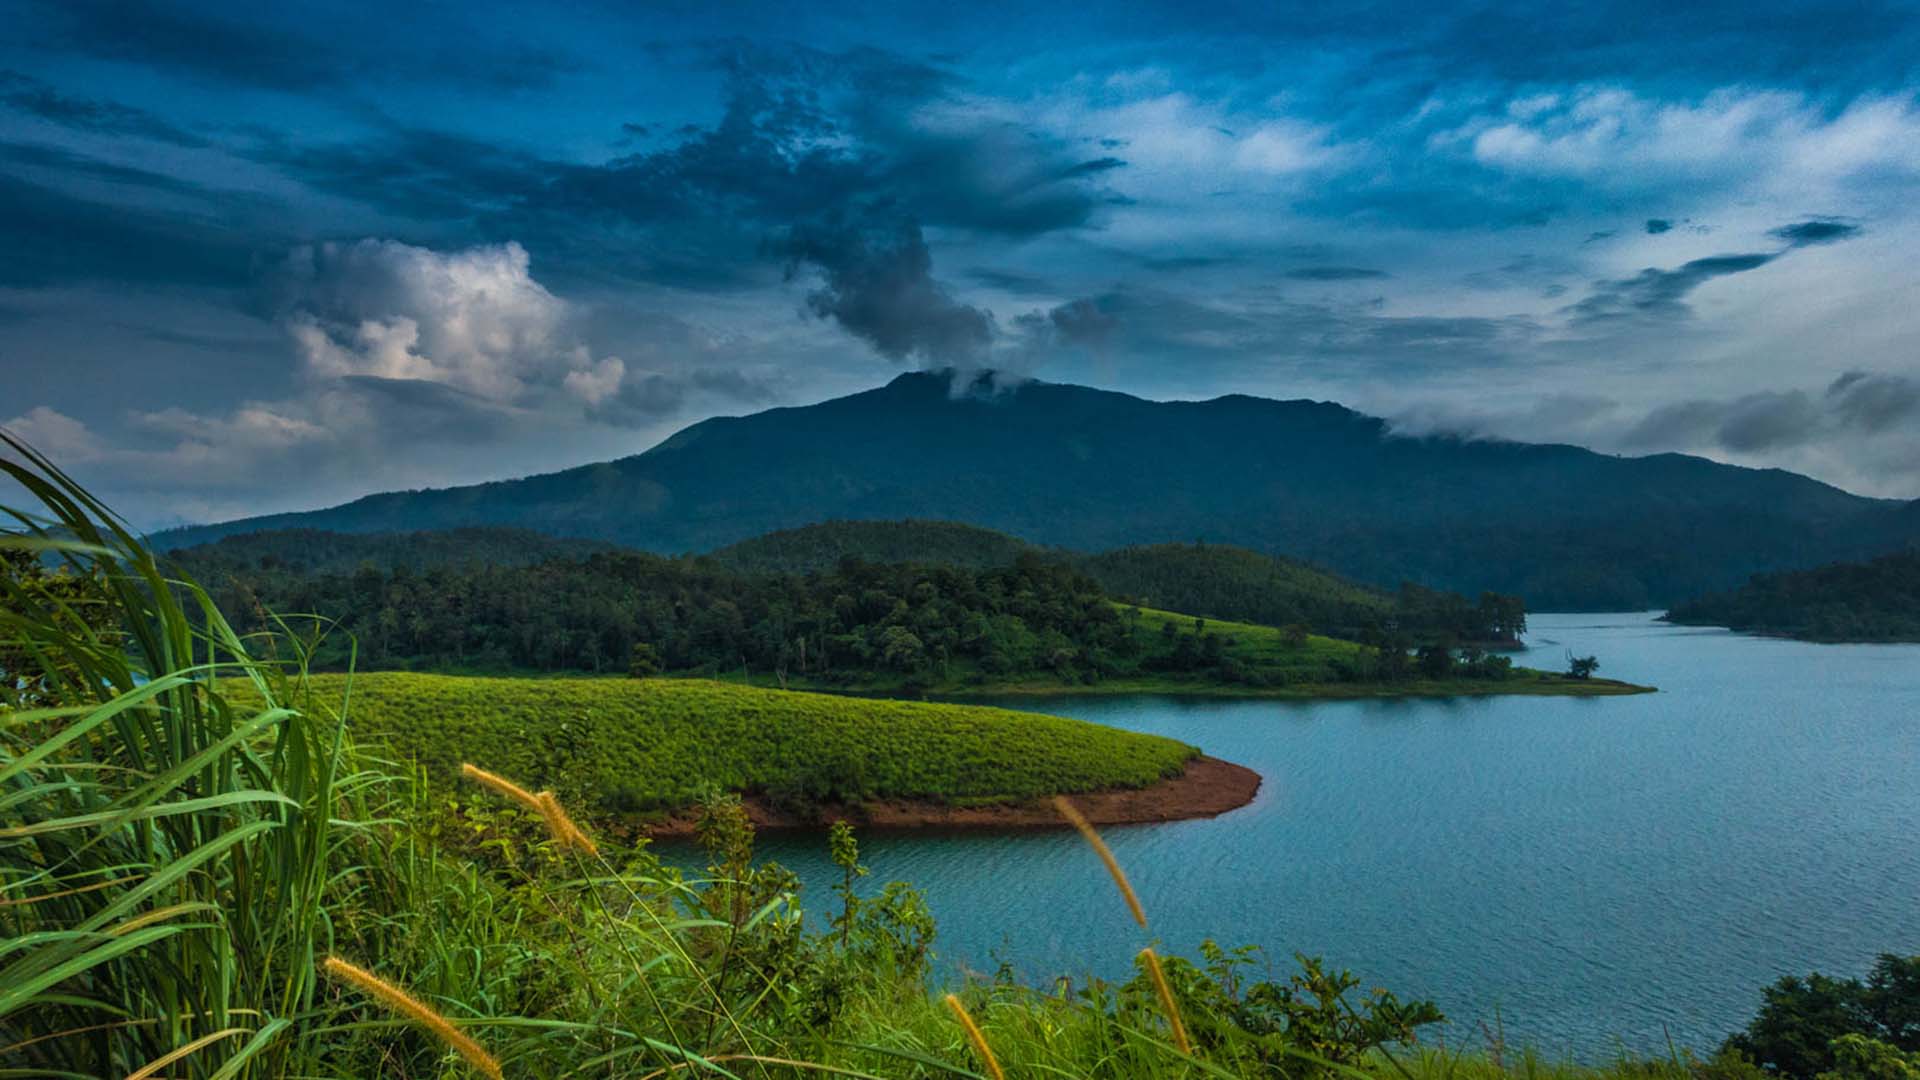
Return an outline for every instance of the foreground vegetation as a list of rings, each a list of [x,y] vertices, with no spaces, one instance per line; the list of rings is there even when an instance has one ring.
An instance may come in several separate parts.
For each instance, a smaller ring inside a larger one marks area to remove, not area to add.
[[[1743,632],[1788,636],[1815,641],[1920,641],[1920,549],[1890,554],[1864,563],[1839,563],[1806,571],[1759,574],[1737,589],[1703,596],[1673,608],[1665,618],[1679,624],[1724,626]]]
[[[4,542],[14,551],[60,552],[61,571],[14,559],[0,579],[0,1069],[17,1076],[229,1078],[491,1076],[650,1078],[681,1074],[771,1080],[801,1077],[1256,1077],[1430,1080],[1760,1080],[1762,1064],[1792,1079],[1885,1080],[1912,1073],[1920,964],[1895,963],[1859,992],[1803,998],[1784,983],[1756,1024],[1787,1045],[1826,1046],[1826,1058],[1627,1061],[1598,1069],[1544,1065],[1534,1057],[1410,1050],[1405,1045],[1440,1014],[1306,959],[1294,974],[1258,979],[1254,955],[1206,946],[1195,962],[1146,952],[1115,901],[1115,954],[1136,956],[1136,975],[1123,981],[1034,989],[1003,978],[928,992],[935,927],[910,887],[868,888],[856,838],[840,830],[829,841],[845,882],[815,908],[827,928],[809,928],[792,875],[756,859],[740,804],[718,795],[704,801],[705,875],[690,878],[576,825],[552,792],[531,793],[496,777],[455,789],[356,746],[354,687],[307,678],[298,634],[243,639],[197,586],[171,580],[136,540],[26,449],[9,441],[0,465],[46,505]]]
[[[777,691],[699,680],[477,678],[405,673],[315,676],[307,682],[308,691],[328,700],[352,699],[356,734],[424,764],[436,778],[456,775],[461,761],[478,760],[537,787],[552,788],[573,805],[627,812],[685,807],[709,787],[766,795],[776,804],[802,810],[826,802],[855,804],[876,799],[917,799],[972,805],[1147,785],[1177,774],[1199,750],[1176,741],[1069,719],[977,706],[874,700]]]

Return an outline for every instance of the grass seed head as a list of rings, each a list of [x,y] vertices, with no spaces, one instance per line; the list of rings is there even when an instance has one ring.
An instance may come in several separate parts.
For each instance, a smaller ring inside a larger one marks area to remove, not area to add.
[[[989,1046],[983,1033],[956,994],[948,993],[944,999],[945,1003],[961,1025],[982,1061],[987,1072],[996,1080],[1005,1080],[1004,1074]]]
[[[402,989],[349,962],[330,956],[324,960],[322,967],[328,975],[358,988],[391,1010],[404,1016],[439,1038],[492,1080],[502,1080],[502,1068],[494,1057],[440,1014]]]
[[[1150,946],[1140,952],[1139,957],[1145,960],[1148,973],[1155,986],[1163,1008],[1169,1022],[1174,1043],[1182,1053],[1191,1055],[1191,1046],[1175,999],[1157,955]]]
[[[463,775],[502,796],[519,803],[531,811],[544,816],[546,812],[537,796],[503,777],[468,763],[463,763],[461,770]]]
[[[572,847],[590,856],[598,855],[597,844],[580,829],[566,812],[552,791],[544,789],[538,796],[542,809],[542,813],[556,841],[565,847]]]

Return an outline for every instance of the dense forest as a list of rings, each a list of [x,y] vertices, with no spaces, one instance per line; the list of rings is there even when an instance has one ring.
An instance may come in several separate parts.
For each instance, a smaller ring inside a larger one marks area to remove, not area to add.
[[[1726,626],[1738,631],[1782,635],[1820,641],[1920,641],[1920,548],[1892,554],[1863,563],[1840,563],[1805,571],[1758,574],[1738,589],[1702,596],[1674,608],[1665,618],[1680,624]]]
[[[351,640],[361,667],[435,670],[745,674],[809,685],[945,685],[1039,676],[1078,683],[1152,674],[1258,684],[1360,681],[1414,674],[1408,654],[1424,647],[1426,677],[1502,677],[1510,665],[1471,649],[1456,658],[1451,646],[1498,638],[1525,617],[1511,599],[1488,596],[1476,605],[1456,596],[1409,589],[1406,624],[1396,619],[1397,603],[1379,597],[1378,618],[1359,632],[1371,648],[1329,642],[1310,624],[1294,618],[1279,631],[1250,627],[1236,635],[1203,618],[1175,617],[1118,598],[1068,560],[1027,550],[1006,565],[979,567],[867,562],[847,556],[830,569],[802,574],[737,571],[712,558],[670,558],[617,550],[525,564],[419,559],[404,552],[406,537],[372,542],[386,556],[346,570],[328,556],[339,544],[325,539],[314,557],[301,555],[302,534],[262,536],[252,558],[244,536],[179,553],[177,557],[247,629],[265,629],[272,615],[314,614],[338,623],[316,657],[323,667],[345,666]],[[1210,562],[1177,559],[1163,578],[1192,577],[1198,593]],[[1293,655],[1283,655],[1251,640],[1255,635],[1293,642]],[[418,541],[438,552],[449,548],[430,534]]]
[[[1212,618],[1282,626],[1299,623],[1331,636],[1357,638],[1376,628],[1394,625],[1420,641],[1444,638],[1490,644],[1513,642],[1524,629],[1524,606],[1519,598],[1493,596],[1474,602],[1457,594],[1404,583],[1394,594],[1360,585],[1323,569],[1234,546],[1201,542],[1134,546],[1094,555],[1042,548],[996,531],[952,522],[906,521],[836,521],[781,531],[721,549],[712,557],[728,566],[746,571],[797,572],[824,570],[849,557],[871,562],[918,562],[975,567],[1006,566],[1022,554],[1046,554],[1070,563],[1100,584],[1111,596],[1130,602]]]

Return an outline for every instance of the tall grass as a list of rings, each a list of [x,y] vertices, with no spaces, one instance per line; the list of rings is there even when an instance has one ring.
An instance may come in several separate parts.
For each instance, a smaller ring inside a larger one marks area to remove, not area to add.
[[[124,523],[31,449],[2,433],[0,468],[42,505],[42,513],[7,510],[13,527],[4,542],[58,562],[71,579],[89,582],[96,595],[84,600],[0,576],[0,638],[29,663],[4,677],[34,688],[0,728],[0,1060],[38,1072],[78,1075],[129,1074],[166,1060],[167,1075],[283,1076],[302,1042],[294,1022],[314,1009],[313,958],[329,931],[321,899],[347,833],[335,820],[362,817],[374,777],[348,772],[342,727],[282,705],[289,684],[279,667],[258,661],[198,587],[170,578]],[[236,683],[258,704],[238,709],[225,689]],[[82,608],[85,603],[105,605],[112,619]]]
[[[0,1076],[186,1078],[503,1076],[645,1078],[699,1074],[727,1077],[1223,1077],[1343,1075],[1485,1080],[1506,1070],[1458,1058],[1328,1057],[1324,1046],[1370,1046],[1341,1033],[1337,996],[1315,1004],[1330,1016],[1313,1051],[1294,1032],[1248,1027],[1246,1008],[1190,962],[1142,951],[1138,978],[1068,993],[999,982],[963,986],[949,999],[928,990],[924,906],[898,886],[848,902],[843,927],[823,936],[806,931],[790,875],[746,859],[751,833],[731,836],[713,880],[686,880],[638,846],[594,843],[553,796],[477,767],[459,795],[435,789],[417,763],[383,760],[350,739],[353,681],[309,681],[303,660],[325,628],[286,620],[272,637],[241,637],[194,582],[171,576],[125,524],[30,448],[0,433],[0,466],[39,506],[11,511],[0,542],[58,570],[0,575],[0,774]]]

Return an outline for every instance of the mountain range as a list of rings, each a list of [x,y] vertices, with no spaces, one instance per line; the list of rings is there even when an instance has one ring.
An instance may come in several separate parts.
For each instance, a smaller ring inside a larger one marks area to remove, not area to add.
[[[173,530],[153,537],[161,547],[178,547],[260,529],[312,528],[359,533],[506,525],[667,553],[710,551],[773,531],[833,519],[940,519],[990,527],[1037,544],[1087,551],[1172,541],[1222,542],[1325,566],[1360,581],[1390,587],[1404,580],[1471,593],[1486,589],[1523,596],[1532,610],[1648,608],[1737,584],[1753,573],[1880,554],[1920,539],[1920,504],[1862,497],[1784,470],[1743,468],[1676,453],[1621,458],[1576,447],[1395,434],[1386,422],[1331,403],[1238,396],[1164,403],[1099,389],[1033,381],[1002,388],[988,378],[915,371],[876,389],[811,405],[701,421],[638,455],[537,476],[470,486],[373,495],[331,508]]]

